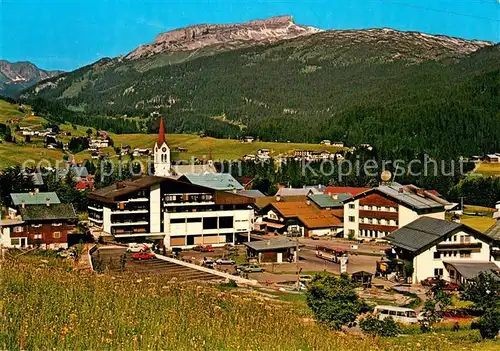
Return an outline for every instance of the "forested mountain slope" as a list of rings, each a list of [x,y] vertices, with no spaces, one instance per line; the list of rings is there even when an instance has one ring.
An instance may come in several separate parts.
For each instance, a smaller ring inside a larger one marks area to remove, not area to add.
[[[236,137],[243,134],[258,136],[265,140],[312,142],[326,139],[343,141],[350,145],[369,142],[380,150],[407,154],[425,152],[440,156],[471,155],[500,149],[499,85],[500,81],[500,46],[489,43],[385,29],[356,31],[327,31],[270,44],[236,50],[224,51],[169,52],[132,60],[123,58],[102,60],[94,64],[43,82],[23,94],[26,99],[39,98],[55,102],[79,113],[109,115],[149,116],[151,112],[158,111],[167,116],[167,127],[170,132],[182,133],[203,131],[210,135],[221,137]],[[151,130],[156,128],[156,120],[150,120]]]

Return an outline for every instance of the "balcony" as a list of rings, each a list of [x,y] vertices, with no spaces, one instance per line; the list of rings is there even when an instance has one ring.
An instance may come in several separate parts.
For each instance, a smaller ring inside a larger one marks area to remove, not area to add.
[[[102,212],[103,210],[103,208],[99,208],[91,206],[88,206],[88,209],[91,210],[98,212]]]
[[[364,210],[360,210],[359,213],[359,217],[367,218],[382,219],[398,221],[398,212],[377,211]]]
[[[102,224],[103,222],[103,220],[101,219],[96,218],[88,217],[89,220],[96,223]]]
[[[111,226],[133,226],[148,225],[149,223],[148,221],[144,220],[140,220],[136,221],[120,222],[115,222],[111,223]]]
[[[461,249],[481,249],[482,247],[482,243],[478,242],[479,243],[463,242],[442,242],[435,247],[439,250]]]
[[[149,213],[149,210],[147,209],[142,209],[138,208],[140,209],[126,209],[122,210],[118,209],[112,211],[111,214],[145,214]]]

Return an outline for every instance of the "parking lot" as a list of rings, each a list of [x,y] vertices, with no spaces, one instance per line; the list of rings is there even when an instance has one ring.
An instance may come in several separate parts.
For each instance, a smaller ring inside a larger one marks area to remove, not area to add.
[[[340,275],[340,265],[317,257],[315,250],[316,245],[326,243],[333,246],[350,250],[347,272],[352,273],[360,270],[375,273],[376,267],[376,262],[383,254],[385,246],[370,244],[357,244],[356,249],[352,248],[353,243],[345,240],[323,240],[301,239],[300,244],[305,245],[300,248],[298,263],[264,263],[260,266],[266,271],[261,273],[244,273],[246,277],[256,280],[263,284],[284,283],[297,281],[297,273],[306,274],[324,271]],[[125,252],[126,247],[114,246],[112,247],[101,247],[94,255],[94,265],[103,270],[110,272],[128,272],[154,274],[164,274],[184,280],[220,280],[219,277],[187,267],[181,266],[155,258],[149,260],[139,261],[133,260],[130,253]],[[246,262],[245,254],[246,250],[244,246],[238,246],[237,250],[231,251],[224,248],[214,248],[214,252],[202,252],[190,250],[182,251],[180,259],[198,265],[202,264],[204,259],[231,258],[238,264]],[[237,274],[235,265],[214,265],[216,270],[231,274]],[[260,236],[265,240],[274,240],[276,236]],[[121,257],[125,253],[125,260]]]
[[[168,262],[155,258],[140,261],[132,259],[132,253],[126,253],[126,247],[113,246],[111,247],[102,247],[93,254],[93,262],[95,270],[101,270],[112,273],[118,273],[122,272],[127,273],[160,274],[164,275],[167,279],[174,278],[184,281],[217,281],[222,280],[221,277],[187,267]],[[121,259],[125,253],[125,260]]]

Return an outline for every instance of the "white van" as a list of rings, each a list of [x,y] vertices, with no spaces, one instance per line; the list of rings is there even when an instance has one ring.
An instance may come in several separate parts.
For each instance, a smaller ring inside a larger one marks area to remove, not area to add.
[[[393,306],[383,305],[379,305],[375,307],[374,312],[379,314],[379,319],[382,320],[386,318],[391,317],[397,322],[408,324],[419,323],[416,313],[413,309]]]

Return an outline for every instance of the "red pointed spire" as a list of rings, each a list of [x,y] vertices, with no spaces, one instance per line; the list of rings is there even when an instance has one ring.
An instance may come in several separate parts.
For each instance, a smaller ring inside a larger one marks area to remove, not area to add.
[[[164,126],[163,117],[160,117],[159,132],[157,140],[157,146],[160,147],[166,142]]]

